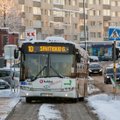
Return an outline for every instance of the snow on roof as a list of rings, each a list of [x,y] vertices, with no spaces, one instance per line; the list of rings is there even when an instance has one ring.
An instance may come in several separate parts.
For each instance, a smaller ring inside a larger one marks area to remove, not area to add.
[[[17,45],[13,44],[8,44],[6,45],[4,46],[6,47],[10,47],[8,46],[17,47]]]
[[[29,40],[23,41],[21,42],[26,43],[33,43],[34,44],[36,42],[41,42],[54,43],[71,43],[71,41],[68,41],[66,40],[62,37],[55,36],[52,36],[48,37],[44,40],[35,40],[27,41]]]
[[[99,60],[98,56],[89,56],[89,58],[97,60]]]
[[[77,48],[81,55],[82,56],[87,59],[88,58],[88,54],[86,50],[85,51],[82,47],[81,48],[79,44],[75,44],[76,48]]]

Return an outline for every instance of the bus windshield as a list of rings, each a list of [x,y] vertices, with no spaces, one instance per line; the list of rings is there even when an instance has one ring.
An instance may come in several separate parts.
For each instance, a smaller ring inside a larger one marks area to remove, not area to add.
[[[27,79],[28,78],[32,78],[47,77],[70,77],[71,75],[71,69],[73,65],[74,61],[74,55],[70,54],[25,54],[25,61],[23,62],[24,66],[27,71],[27,72],[24,73]]]

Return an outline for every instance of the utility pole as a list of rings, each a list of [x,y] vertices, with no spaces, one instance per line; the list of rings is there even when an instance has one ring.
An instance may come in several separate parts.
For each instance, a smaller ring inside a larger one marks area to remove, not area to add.
[[[84,35],[85,45],[85,49],[87,52],[87,42],[86,39],[87,41],[86,36],[86,20],[85,7],[85,0],[83,0],[83,13],[84,25]]]
[[[4,19],[3,23],[4,21],[3,26],[6,27],[6,9],[4,4],[3,16],[3,21]]]
[[[116,40],[114,40],[113,47],[113,64],[114,76],[114,81],[116,85]],[[116,86],[113,86],[113,93],[116,94]]]

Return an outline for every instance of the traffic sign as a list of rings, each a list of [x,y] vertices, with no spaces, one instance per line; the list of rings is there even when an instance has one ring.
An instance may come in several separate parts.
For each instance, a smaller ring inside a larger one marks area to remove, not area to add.
[[[109,40],[120,40],[120,27],[110,26],[108,32],[109,36]]]
[[[30,41],[35,40],[36,40],[36,30],[34,29],[27,29],[25,33],[26,33],[26,40]]]

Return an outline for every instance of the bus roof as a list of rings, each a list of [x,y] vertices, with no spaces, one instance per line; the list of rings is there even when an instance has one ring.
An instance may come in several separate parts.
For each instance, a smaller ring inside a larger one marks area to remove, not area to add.
[[[45,38],[47,39],[41,40],[35,40],[27,41],[29,40],[23,41],[21,42],[24,43],[34,43],[32,44],[41,42],[52,43],[72,43],[72,41],[68,41],[66,40],[62,37],[53,36],[51,37],[52,36]]]
[[[20,48],[22,45],[22,44],[27,43],[32,43],[30,44],[39,43],[67,43],[75,45],[76,49],[78,49],[78,50],[83,57],[87,58],[88,56],[87,52],[81,47],[80,46],[80,45],[75,43],[71,41],[66,40],[62,37],[55,36],[52,36],[48,37],[44,40],[36,40],[26,41],[22,41]]]

